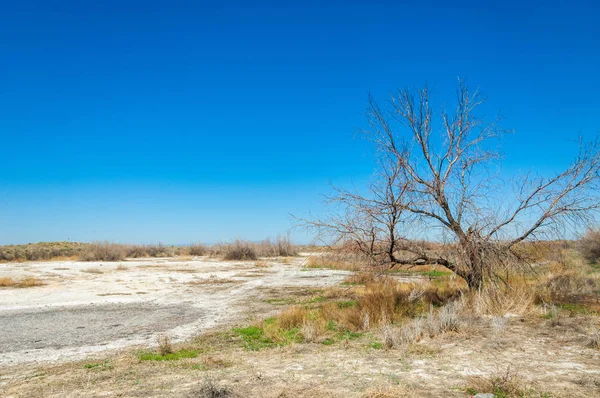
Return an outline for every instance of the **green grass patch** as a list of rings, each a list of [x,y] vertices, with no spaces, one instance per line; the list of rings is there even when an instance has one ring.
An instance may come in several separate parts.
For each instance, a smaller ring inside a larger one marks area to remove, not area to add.
[[[594,313],[596,313],[596,311],[591,310],[584,305],[582,304],[572,304],[568,303],[570,304],[562,304],[558,306],[563,310],[568,311],[569,311],[571,315],[579,314],[588,315]]]
[[[198,351],[194,350],[187,349],[183,349],[172,353],[161,355],[160,353],[150,352],[144,352],[139,355],[139,359],[143,361],[169,361],[178,360],[186,358],[196,358],[198,355]]]
[[[347,301],[341,301],[337,303],[338,308],[343,309],[349,308],[356,307],[358,303],[356,300],[349,300]]]
[[[381,349],[383,348],[383,344],[379,342],[371,342],[369,345],[370,348],[375,349]]]
[[[109,360],[105,360],[105,361],[97,363],[87,363],[82,366],[86,369],[94,369],[98,368],[99,369],[108,370],[113,369],[113,365],[112,364]]]
[[[233,329],[233,332],[238,335],[241,339],[245,348],[252,351],[257,351],[262,349],[288,345],[293,342],[301,342],[302,338],[299,328],[285,329],[278,328],[275,322],[270,322],[266,327],[270,329],[268,335],[263,327],[251,326],[243,328],[237,328]]]
[[[326,298],[321,296],[317,296],[308,301],[309,304],[319,303],[323,302],[327,300]]]

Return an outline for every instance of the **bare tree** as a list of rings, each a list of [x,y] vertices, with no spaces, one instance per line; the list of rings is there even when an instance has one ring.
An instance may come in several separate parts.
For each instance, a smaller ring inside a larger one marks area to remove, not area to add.
[[[465,279],[470,288],[479,288],[487,277],[495,273],[493,265],[515,255],[514,246],[521,242],[559,233],[569,226],[578,226],[589,221],[600,207],[600,152],[597,142],[580,145],[580,153],[565,170],[550,177],[529,174],[518,180],[514,179],[512,190],[494,171],[500,157],[496,140],[507,132],[499,127],[500,116],[488,122],[478,116],[478,110],[485,100],[478,91],[471,92],[461,80],[457,91],[456,106],[451,114],[443,110],[436,118],[432,108],[428,89],[400,91],[393,96],[384,111],[371,97],[369,103],[370,128],[364,132],[377,146],[381,167],[380,182],[371,186],[370,194],[365,196],[338,190],[329,202],[340,205],[345,211],[305,224],[326,233],[336,232],[338,239],[352,239],[366,253],[391,265],[440,264]],[[416,225],[437,232],[451,241],[444,252],[427,250],[421,246],[416,246],[405,236]]]

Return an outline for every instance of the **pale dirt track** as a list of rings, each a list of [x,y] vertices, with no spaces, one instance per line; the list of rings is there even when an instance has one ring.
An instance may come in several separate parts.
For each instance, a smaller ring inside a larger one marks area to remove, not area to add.
[[[249,303],[260,302],[265,289],[292,287],[320,287],[338,284],[348,274],[342,271],[320,270],[307,270],[303,268],[304,256],[283,261],[267,260],[269,267],[256,267],[254,262],[223,262],[203,258],[185,259],[140,259],[111,263],[98,263],[61,261],[0,264],[0,277],[11,277],[17,280],[29,276],[34,276],[42,280],[46,285],[29,288],[0,288],[0,366],[29,362],[50,362],[81,359],[91,354],[137,346],[154,345],[158,334],[168,334],[175,342],[188,339],[214,327],[242,320],[248,315]]]

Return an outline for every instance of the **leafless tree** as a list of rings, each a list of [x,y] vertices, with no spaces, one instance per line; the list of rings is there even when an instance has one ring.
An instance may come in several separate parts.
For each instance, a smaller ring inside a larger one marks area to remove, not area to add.
[[[518,243],[559,233],[569,226],[578,226],[591,220],[600,207],[600,153],[598,143],[580,143],[580,153],[565,170],[548,177],[530,174],[518,179],[511,179],[512,187],[495,172],[500,165],[497,141],[506,131],[499,127],[500,116],[487,122],[477,114],[485,100],[477,90],[473,92],[460,80],[455,107],[451,113],[443,109],[438,116],[433,112],[428,89],[398,91],[383,109],[371,97],[369,101],[370,128],[364,132],[377,146],[381,169],[377,183],[373,184],[368,195],[339,190],[328,200],[342,208],[341,212],[333,212],[322,219],[310,220],[305,224],[338,239],[350,239],[373,258],[394,265],[436,264],[444,266],[464,279],[471,288],[479,288],[487,277],[495,273],[494,265],[516,255],[514,248]],[[406,237],[416,225],[450,239],[444,251],[427,250]]]

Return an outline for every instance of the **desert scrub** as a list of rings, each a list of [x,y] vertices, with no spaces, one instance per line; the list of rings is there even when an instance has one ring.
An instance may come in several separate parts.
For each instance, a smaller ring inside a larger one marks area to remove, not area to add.
[[[581,253],[588,262],[592,263],[596,263],[600,262],[600,230],[590,230],[578,241],[578,248]]]
[[[9,277],[0,278],[0,288],[26,288],[40,286],[45,285],[42,281],[37,278],[33,277],[27,277],[20,280],[15,280]]]
[[[89,245],[85,243],[69,242],[40,242],[21,245],[14,245],[0,246],[0,262],[23,261],[33,261],[48,260],[56,258],[71,258],[78,255],[84,249]]]
[[[126,251],[124,246],[112,243],[106,242],[99,243],[95,243],[91,244],[84,249],[79,255],[80,260],[85,261],[120,261],[125,259],[126,255]]]

